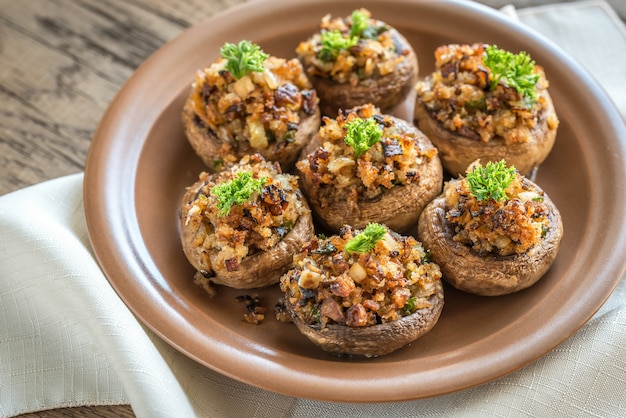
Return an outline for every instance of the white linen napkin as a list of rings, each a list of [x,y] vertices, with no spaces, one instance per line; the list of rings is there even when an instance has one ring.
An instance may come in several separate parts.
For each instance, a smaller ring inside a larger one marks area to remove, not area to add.
[[[373,416],[377,417],[460,416],[626,416],[626,279],[622,281],[604,306],[578,333],[531,365],[495,381],[464,391],[430,399],[382,404],[331,403],[291,398],[241,383],[203,367],[176,351],[140,324],[110,287],[94,258],[88,240],[82,203],[82,173],[42,183],[0,197],[0,416],[13,416],[21,413],[68,406],[130,403],[137,417],[266,417]],[[626,32],[622,23],[603,0],[518,10],[519,19],[549,36],[583,63],[609,91],[622,112],[626,116],[626,85],[621,73],[626,69]],[[580,36],[582,24],[586,41],[583,45],[570,40]],[[602,39],[599,45],[589,39]]]

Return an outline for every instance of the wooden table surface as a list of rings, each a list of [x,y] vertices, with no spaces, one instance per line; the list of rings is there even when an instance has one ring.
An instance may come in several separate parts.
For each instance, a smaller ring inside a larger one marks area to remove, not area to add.
[[[24,0],[0,0],[0,195],[46,180],[83,171],[90,140],[103,113],[116,93],[137,67],[155,50],[190,26],[228,7],[242,3],[246,0]],[[126,405],[115,406],[67,408],[24,415],[30,417],[101,416],[106,417],[133,417],[132,409]],[[495,8],[511,2],[518,7],[534,6],[547,2],[540,0],[480,0]],[[626,6],[622,0],[610,0],[622,18],[626,18]],[[553,3],[564,0],[549,0]]]

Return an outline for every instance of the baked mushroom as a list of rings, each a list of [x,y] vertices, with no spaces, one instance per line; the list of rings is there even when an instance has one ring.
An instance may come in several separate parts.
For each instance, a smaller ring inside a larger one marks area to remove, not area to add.
[[[371,222],[383,223],[395,231],[404,232],[415,225],[424,206],[441,192],[443,181],[443,171],[436,150],[427,137],[411,124],[398,118],[382,113],[370,103],[339,113],[335,120],[323,116],[323,124],[318,133],[304,150],[301,159],[295,165],[300,174],[301,187],[320,225],[335,233],[345,224],[361,229]]]
[[[182,119],[186,135],[191,145],[211,172],[218,171],[228,164],[238,162],[244,155],[258,153],[267,160],[279,162],[285,172],[292,168],[302,148],[318,130],[320,122],[318,99],[298,59],[286,59],[270,56],[261,50],[259,46],[248,41],[241,41],[238,45],[227,43],[221,48],[221,58],[205,69],[198,71],[189,95],[184,105]]]
[[[280,285],[285,295],[282,301],[285,309],[300,331],[315,344],[329,353],[372,357],[390,353],[408,344],[425,334],[437,323],[444,304],[443,288],[440,281],[441,273],[437,264],[430,262],[422,246],[413,237],[400,235],[379,224],[369,224],[362,232],[345,225],[338,235],[324,238],[316,237],[294,257],[294,266],[281,278]]]
[[[255,154],[243,158],[236,164],[221,172],[210,175],[206,172],[201,173],[198,181],[186,190],[182,202],[180,219],[181,239],[184,252],[191,265],[197,270],[195,281],[211,294],[215,293],[210,284],[215,283],[239,289],[263,287],[277,283],[284,272],[290,267],[293,255],[315,235],[309,208],[298,188],[297,176],[282,173],[279,164],[265,161],[261,155]]]
[[[463,174],[471,163],[479,158],[483,162],[504,160],[510,165],[515,166],[520,173],[527,175],[544,161],[554,144],[559,123],[548,89],[548,85],[543,68],[536,64],[526,52],[514,54],[491,45],[480,44],[464,45],[453,44],[439,47],[435,52],[436,71],[417,83],[417,93],[414,114],[415,124],[428,136],[439,151],[444,169],[454,177]]]
[[[322,18],[319,31],[298,45],[296,52],[316,90],[320,98],[320,106],[323,115],[335,115],[339,109],[346,109],[366,103],[372,103],[387,113],[406,99],[417,81],[418,73],[418,64],[416,55],[411,45],[397,30],[383,22],[372,18],[370,12],[366,9],[353,10],[351,16],[332,18],[329,14]]]
[[[451,180],[444,186],[444,192],[427,206],[422,213],[418,225],[418,238],[431,252],[434,261],[440,265],[445,280],[460,290],[479,295],[494,296],[516,292],[531,286],[539,280],[549,269],[556,257],[563,233],[561,216],[556,206],[539,186],[518,173],[513,167],[507,167],[503,160],[496,163],[488,162],[484,167],[477,162],[471,165],[466,177]]]

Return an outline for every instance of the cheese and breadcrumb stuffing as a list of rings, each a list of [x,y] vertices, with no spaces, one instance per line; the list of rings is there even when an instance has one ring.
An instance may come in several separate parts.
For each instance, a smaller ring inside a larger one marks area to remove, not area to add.
[[[302,118],[316,113],[318,99],[316,93],[303,70],[301,63],[296,59],[286,59],[270,56],[262,63],[262,71],[253,71],[237,79],[227,68],[228,60],[221,58],[207,68],[198,71],[192,87],[193,91],[192,102],[196,124],[212,132],[222,142],[215,164],[223,165],[236,162],[234,150],[263,150],[276,143],[292,143]]]
[[[303,62],[306,72],[311,76],[327,78],[339,83],[348,83],[355,87],[361,80],[374,77],[381,77],[392,73],[399,63],[403,62],[410,52],[398,44],[391,27],[380,21],[371,18],[371,12],[365,8],[354,11],[350,16],[332,18],[330,14],[323,17],[320,24],[320,31],[298,45],[296,52]]]
[[[549,107],[547,96],[548,83],[543,68],[532,61],[524,54],[519,56],[526,67],[532,66],[530,74],[521,75],[519,79],[527,84],[529,80],[534,80],[534,90],[526,89],[531,94],[523,95],[514,87],[517,83],[495,74],[486,63],[488,45],[478,43],[470,45],[452,44],[438,47],[435,52],[435,71],[417,84],[417,97],[432,117],[436,120],[447,130],[477,141],[487,142],[497,137],[502,138],[506,144],[523,143],[532,138],[532,131],[545,116]],[[558,126],[559,120],[552,112],[547,115],[547,128],[554,131]],[[501,54],[511,57],[510,53],[499,50]]]
[[[344,199],[354,204],[359,199],[374,199],[383,194],[386,189],[418,182],[420,178],[420,168],[438,154],[434,147],[422,150],[413,132],[400,122],[380,113],[379,109],[369,103],[344,112],[340,112],[336,119],[323,117],[323,124],[319,131],[321,146],[296,164],[297,169],[314,184],[314,198],[319,200],[322,207],[333,204],[336,199]],[[347,129],[353,122],[365,120],[379,126],[381,131],[380,138],[361,154],[357,156],[357,151],[346,141]]]
[[[298,180],[296,176],[282,173],[278,164],[265,161],[259,154],[242,157],[240,162],[219,173],[211,175],[205,172],[200,175],[200,181],[204,182],[192,201],[184,203],[182,210],[182,227],[191,229],[193,233],[193,241],[191,245],[202,250],[196,252],[201,259],[198,264],[205,267],[195,279],[208,290],[208,279],[221,271],[236,271],[244,258],[260,251],[265,251],[274,247],[292,230],[299,217],[308,212],[298,187]],[[249,182],[237,190],[227,190],[229,186],[245,181]],[[227,204],[222,200],[227,193]],[[243,191],[248,193],[242,198]],[[221,187],[222,193],[216,193]]]
[[[504,256],[524,253],[534,246],[539,245],[550,227],[548,206],[544,203],[544,192],[537,189],[533,183],[513,169],[508,186],[503,188],[503,198],[483,197],[472,190],[467,177],[451,180],[444,186],[444,194],[447,211],[446,218],[453,230],[453,239],[469,247],[477,253]],[[468,177],[473,170],[481,168],[476,162],[468,170]]]
[[[285,301],[306,324],[322,327],[332,323],[355,327],[362,327],[395,321],[420,309],[431,307],[430,297],[438,292],[436,284],[441,279],[441,273],[438,265],[428,260],[428,256],[419,242],[412,237],[400,235],[381,225],[371,223],[363,232],[344,225],[339,234],[329,237],[316,237],[299,253],[294,256],[294,267],[281,278],[280,286],[285,295]],[[374,225],[378,227],[381,233],[378,240],[365,239],[366,245],[362,242],[354,243]],[[277,320],[287,320],[283,310],[278,309]]]

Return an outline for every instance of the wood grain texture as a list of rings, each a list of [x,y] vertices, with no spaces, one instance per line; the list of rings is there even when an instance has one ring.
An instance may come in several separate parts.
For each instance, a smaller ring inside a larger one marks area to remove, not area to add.
[[[0,0],[0,122],[0,195],[53,178],[82,171],[92,136],[104,111],[122,85],[146,58],[165,43],[192,25],[226,8],[242,3],[246,0],[24,0]],[[27,414],[23,417],[134,417],[131,407],[122,405],[70,408]],[[522,7],[544,4],[546,0],[480,0],[495,8],[510,3]],[[626,18],[626,3],[622,0],[609,0],[622,18]],[[565,0],[550,0],[554,3]]]
[[[65,418],[69,417],[78,418],[90,418],[94,417],[113,418],[132,418],[136,416],[129,405],[113,405],[111,406],[83,407],[64,408],[60,409],[43,411],[20,415],[18,416],[21,418]]]
[[[0,51],[2,64],[0,71],[0,195],[44,180],[82,171],[91,138],[104,111],[122,85],[139,65],[154,51],[188,27],[224,8],[244,0],[170,2],[163,0],[113,0],[105,2],[97,0],[30,0],[24,1],[0,0]]]

